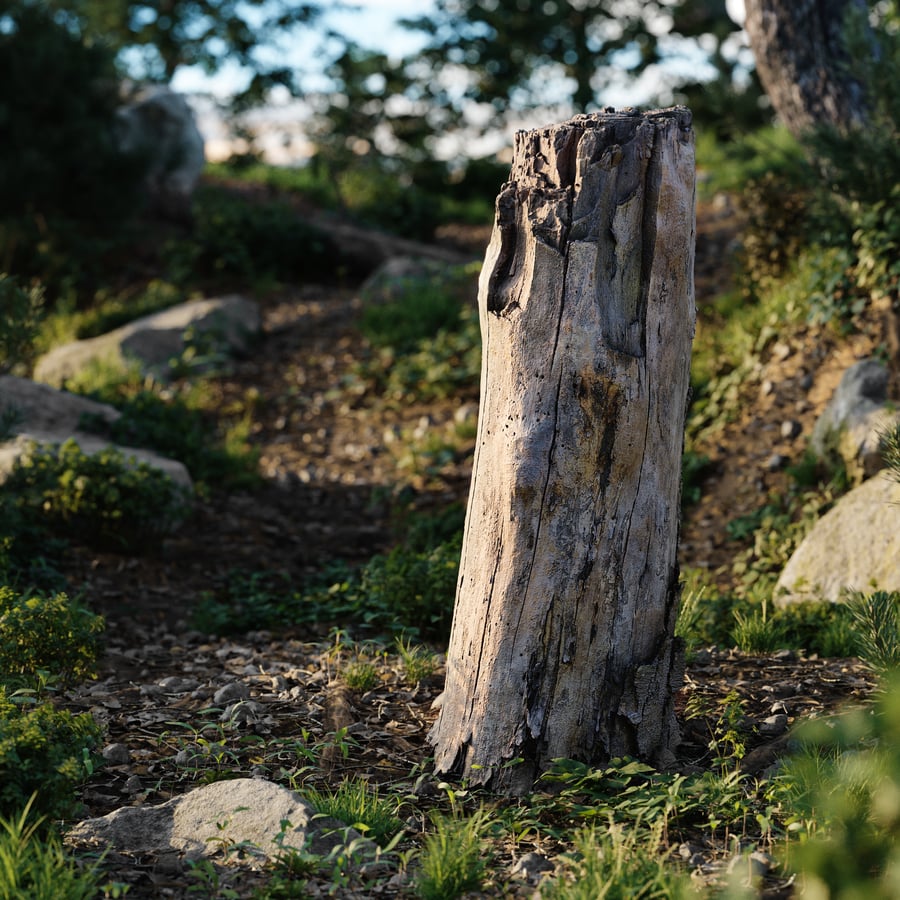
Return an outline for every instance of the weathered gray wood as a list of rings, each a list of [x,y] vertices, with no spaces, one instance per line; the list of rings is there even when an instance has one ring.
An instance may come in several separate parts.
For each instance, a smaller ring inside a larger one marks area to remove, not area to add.
[[[541,130],[517,133],[510,181],[502,188],[478,293],[484,353],[479,428],[442,709],[431,734],[437,771],[458,773],[501,790],[526,791],[537,774],[556,756],[599,761],[627,753],[660,763],[678,734],[671,699],[681,679],[681,660],[673,635],[676,610],[681,458],[693,328],[694,156],[690,111],[680,108],[647,113],[606,111]]]

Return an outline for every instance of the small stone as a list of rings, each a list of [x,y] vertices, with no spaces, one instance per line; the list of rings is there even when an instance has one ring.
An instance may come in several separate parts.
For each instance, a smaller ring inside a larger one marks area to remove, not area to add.
[[[141,696],[147,697],[153,699],[162,699],[166,691],[158,685],[154,684],[146,684],[140,686],[139,692]]]
[[[783,468],[790,462],[789,457],[778,453],[774,453],[765,461],[765,468],[769,471],[777,471]]]
[[[258,721],[265,711],[263,704],[254,701],[246,700],[241,700],[225,708],[220,717],[220,721],[227,722],[234,724],[251,723]]]
[[[800,388],[807,391],[813,387],[814,381],[813,377],[810,373],[805,373],[800,379],[799,384]]]
[[[193,758],[193,754],[189,751],[185,749],[182,749],[175,755],[174,760],[177,766],[189,766]]]
[[[248,685],[242,682],[237,681],[228,684],[217,690],[213,696],[213,703],[217,705],[222,705],[234,701],[245,699],[250,696],[250,690]]]
[[[135,794],[139,793],[143,790],[143,786],[140,777],[136,775],[131,775],[126,781],[124,787],[129,794]]]
[[[771,705],[770,711],[772,715],[776,715],[781,714],[788,715],[788,709],[786,705],[783,701],[778,701]]]
[[[125,744],[119,743],[115,743],[106,746],[102,749],[101,754],[105,761],[111,765],[128,765],[131,761],[131,752]]]
[[[780,432],[783,439],[792,440],[800,434],[802,430],[801,424],[795,420],[787,420],[781,423]]]
[[[759,725],[759,733],[766,736],[773,737],[779,736],[787,730],[788,724],[788,717],[783,714],[776,714],[768,717]]]
[[[733,857],[727,865],[727,872],[745,875],[745,883],[751,883],[764,877],[772,867],[772,859],[758,850],[748,855],[741,855]]]
[[[787,343],[778,341],[772,348],[772,358],[779,361],[782,361],[786,359],[791,355],[792,351],[791,347]]]
[[[552,870],[554,866],[548,859],[539,853],[529,852],[520,857],[510,868],[509,877],[526,881],[531,884],[537,884],[541,879],[543,874]]]
[[[158,683],[160,688],[170,693],[185,693],[196,689],[200,682],[195,678],[191,678],[179,676],[170,676],[163,679]]]
[[[760,385],[760,396],[765,397],[769,396],[774,393],[775,389],[775,385],[772,381],[767,379],[763,381]]]

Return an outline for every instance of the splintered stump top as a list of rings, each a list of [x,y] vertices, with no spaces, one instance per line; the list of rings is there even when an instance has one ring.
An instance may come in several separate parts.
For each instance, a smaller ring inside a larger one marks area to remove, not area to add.
[[[438,771],[460,773],[503,790],[525,790],[557,756],[599,761],[630,753],[658,763],[677,736],[671,698],[680,681],[680,661],[673,635],[677,601],[676,552],[679,522],[681,455],[693,328],[694,160],[690,111],[678,108],[645,113],[608,111],[517,135],[510,178],[497,197],[495,224],[478,290],[483,352],[479,427],[442,711],[431,735]]]

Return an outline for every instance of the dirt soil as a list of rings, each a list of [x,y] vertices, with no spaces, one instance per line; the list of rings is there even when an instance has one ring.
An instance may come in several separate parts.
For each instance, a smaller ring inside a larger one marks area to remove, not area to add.
[[[282,571],[298,586],[331,559],[362,562],[392,543],[390,494],[399,476],[389,437],[406,429],[436,429],[453,419],[459,402],[382,407],[338,390],[365,347],[356,327],[361,305],[357,288],[303,286],[261,299],[265,333],[258,350],[216,381],[224,403],[256,394],[254,434],[265,484],[258,490],[201,499],[191,520],[153,557],[124,557],[75,548],[68,565],[72,583],[107,621],[107,649],[98,679],[67,694],[63,701],[73,709],[91,710],[108,731],[108,743],[127,747],[128,760],[105,766],[89,783],[84,794],[85,815],[102,815],[119,806],[159,802],[216,776],[253,773],[310,784],[335,783],[353,773],[407,787],[419,796],[406,812],[412,832],[423,828],[422,811],[437,792],[428,777],[427,732],[435,715],[430,705],[441,690],[441,672],[411,688],[397,666],[383,669],[379,687],[362,694],[348,691],[334,675],[341,662],[327,644],[327,629],[285,628],[281,634],[257,632],[230,639],[201,634],[190,627],[190,610],[202,593],[219,589],[233,569]],[[698,503],[689,510],[682,532],[681,565],[708,568],[727,587],[729,563],[741,546],[726,541],[726,522],[761,505],[767,492],[785,485],[784,466],[769,467],[773,453],[798,461],[813,424],[846,366],[870,353],[881,337],[874,328],[844,339],[803,328],[777,336],[743,389],[746,403],[739,417],[701,448],[713,461]],[[803,717],[862,700],[872,689],[871,679],[857,660],[815,660],[788,653],[762,659],[728,651],[704,651],[688,668],[681,706],[711,709],[732,690],[743,700],[749,756],[743,765],[752,775],[764,771],[784,747],[786,728]],[[698,307],[730,285],[739,218],[728,202],[700,204],[696,267]],[[127,897],[183,897],[191,881],[182,864],[118,852],[105,862],[110,878],[132,885]],[[244,680],[263,709],[240,729],[226,735],[216,713],[206,713],[216,688],[235,680]],[[472,458],[468,456],[444,468],[438,479],[413,480],[416,502],[427,507],[465,499]],[[712,719],[703,714],[684,722],[677,763],[685,772],[711,765]],[[698,870],[721,871],[730,851],[687,836]],[[341,896],[401,896],[406,880],[402,873],[376,887],[348,887]],[[245,872],[223,876],[238,896],[249,896],[260,876]],[[530,896],[533,887],[507,884],[498,866],[492,896]],[[215,761],[200,751],[213,733],[222,733],[223,758]],[[328,749],[329,734],[347,727],[348,755]],[[473,259],[482,257],[488,232],[466,235]],[[246,747],[254,736],[265,738],[269,750],[251,763]],[[767,895],[786,896],[790,887],[772,875]],[[801,425],[797,438],[782,437],[781,425],[790,418]],[[330,882],[312,880],[310,894],[326,893]],[[184,748],[191,750],[191,764],[175,760]],[[317,753],[314,767],[296,747]],[[533,847],[521,845],[503,863]]]

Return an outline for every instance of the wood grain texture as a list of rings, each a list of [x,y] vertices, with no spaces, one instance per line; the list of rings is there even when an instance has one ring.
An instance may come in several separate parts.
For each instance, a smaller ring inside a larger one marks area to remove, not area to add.
[[[694,153],[689,110],[678,108],[647,113],[609,111],[517,135],[510,179],[498,195],[495,225],[478,289],[483,353],[479,428],[441,716],[430,733],[438,772],[458,773],[501,790],[523,791],[556,756],[598,761],[625,754],[662,762],[677,733],[671,702],[681,678],[680,657],[673,634],[676,611],[681,459],[693,327]]]

